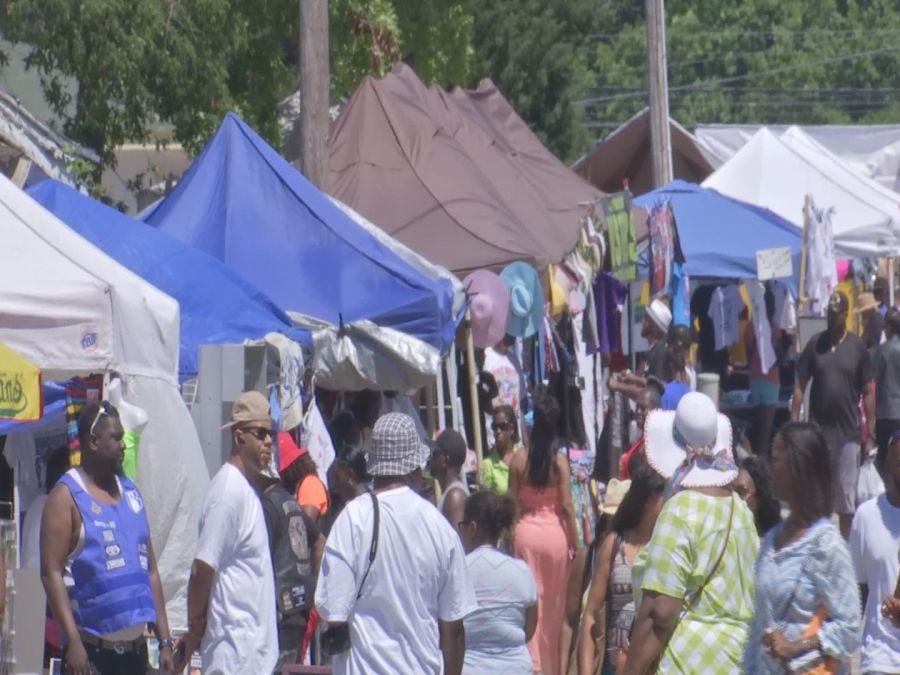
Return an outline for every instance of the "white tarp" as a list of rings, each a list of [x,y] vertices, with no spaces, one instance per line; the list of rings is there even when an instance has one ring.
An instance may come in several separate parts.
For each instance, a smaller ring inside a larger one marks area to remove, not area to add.
[[[729,160],[704,181],[703,185],[737,199],[767,208],[800,227],[803,222],[803,207],[805,196],[810,194],[820,208],[833,209],[832,218],[835,249],[839,255],[849,257],[869,257],[892,256],[900,254],[900,209],[897,198],[892,199],[882,188],[843,164],[839,159],[804,136],[799,129],[790,130],[781,139],[764,127]]]
[[[900,191],[900,125],[803,125],[801,129],[858,173],[874,180],[889,190]],[[694,132],[698,146],[707,160],[715,166],[719,166],[729,159],[754,136],[762,125],[703,124],[697,126]],[[774,125],[767,128],[779,136],[790,127]]]
[[[179,308],[176,301],[129,271],[75,232],[0,175],[0,340],[43,369],[47,379],[114,370],[124,377],[127,399],[149,413],[150,421],[141,438],[137,480],[143,494],[166,594],[170,623],[186,629],[186,585],[194,552],[200,504],[209,478],[195,428],[177,387],[179,340]]]

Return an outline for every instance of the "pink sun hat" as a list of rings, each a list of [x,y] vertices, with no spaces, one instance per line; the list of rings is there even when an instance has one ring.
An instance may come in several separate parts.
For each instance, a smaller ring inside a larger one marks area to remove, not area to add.
[[[510,296],[508,288],[497,274],[487,270],[477,270],[466,277],[463,282],[469,302],[474,346],[478,348],[492,347],[504,337],[509,314]]]

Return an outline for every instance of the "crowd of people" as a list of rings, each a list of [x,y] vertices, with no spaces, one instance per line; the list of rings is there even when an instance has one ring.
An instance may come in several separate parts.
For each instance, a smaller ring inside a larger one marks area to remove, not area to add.
[[[883,339],[870,347],[847,329],[848,299],[837,292],[828,304],[828,327],[800,351],[791,421],[775,429],[768,451],[738,458],[734,427],[712,399],[697,391],[690,365],[690,332],[673,326],[667,305],[654,300],[643,322],[650,349],[642,371],[613,377],[609,388],[632,399],[640,433],[623,455],[602,496],[585,491],[579,450],[564,436],[560,400],[545,386],[529,393],[529,412],[501,397],[485,411],[491,445],[473,473],[465,436],[448,428],[429,441],[412,415],[386,411],[379,395],[365,391],[328,424],[336,453],[324,483],[311,456],[290,432],[277,432],[266,396],[246,391],[234,404],[228,426],[232,451],[205,494],[187,595],[187,632],[173,637],[167,620],[164,593],[139,490],[122,472],[124,431],[116,408],[106,401],[86,406],[77,420],[83,459],[63,473],[45,500],[38,558],[50,610],[64,639],[66,673],[146,673],[148,631],[158,638],[160,672],[181,672],[198,653],[204,673],[272,673],[314,656],[337,673],[506,673],[581,674],[846,672],[857,654],[863,674],[900,672],[900,311],[886,312]],[[857,504],[858,466],[876,449],[884,493]],[[805,386],[810,385],[809,422],[799,422]],[[492,360],[506,364],[505,342]],[[759,386],[759,400],[769,400],[768,386]],[[753,382],[770,383],[761,371]]]

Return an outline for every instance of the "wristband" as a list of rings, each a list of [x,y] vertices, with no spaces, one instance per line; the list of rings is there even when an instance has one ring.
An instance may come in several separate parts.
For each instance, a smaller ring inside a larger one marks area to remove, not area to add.
[[[158,641],[160,650],[167,648],[173,651],[174,647],[174,643],[173,640],[169,639],[159,639]]]

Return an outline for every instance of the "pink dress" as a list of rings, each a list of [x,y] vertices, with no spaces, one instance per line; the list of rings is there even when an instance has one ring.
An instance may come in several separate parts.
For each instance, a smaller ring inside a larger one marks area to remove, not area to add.
[[[513,554],[527,563],[535,578],[538,594],[538,619],[535,633],[528,645],[535,671],[548,675],[558,675],[560,631],[565,616],[567,579],[569,568],[567,535],[560,504],[559,492],[556,487],[539,489],[524,484],[519,492],[520,517],[514,535]]]

